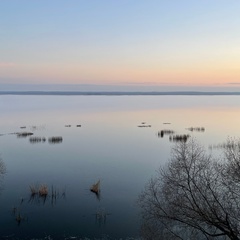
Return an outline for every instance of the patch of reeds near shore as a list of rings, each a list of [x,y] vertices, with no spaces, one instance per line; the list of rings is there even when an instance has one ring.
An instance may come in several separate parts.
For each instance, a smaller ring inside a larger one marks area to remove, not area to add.
[[[60,143],[64,140],[63,139],[61,136],[57,136],[53,137],[49,137],[48,139],[48,142],[51,144],[55,144]]]
[[[205,130],[205,128],[203,127],[188,127],[190,128],[185,128],[188,130],[192,132],[194,131],[199,132],[204,132]]]
[[[182,134],[184,135],[177,135],[169,136],[170,143],[171,142],[187,142],[187,141],[190,136],[191,135]]]

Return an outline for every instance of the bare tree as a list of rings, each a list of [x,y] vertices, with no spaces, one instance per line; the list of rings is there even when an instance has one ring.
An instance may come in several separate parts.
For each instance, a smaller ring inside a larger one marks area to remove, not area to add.
[[[176,143],[172,150],[170,161],[166,167],[159,169],[156,178],[151,179],[142,193],[139,198],[139,204],[142,210],[142,216],[144,221],[143,230],[143,235],[145,239],[228,239],[240,240],[240,177],[236,178],[236,173],[240,158],[240,142],[238,148],[234,148],[234,155],[236,159],[233,160],[232,152],[232,148],[224,148],[225,158],[222,160],[215,161],[195,140],[186,142],[180,142]]]

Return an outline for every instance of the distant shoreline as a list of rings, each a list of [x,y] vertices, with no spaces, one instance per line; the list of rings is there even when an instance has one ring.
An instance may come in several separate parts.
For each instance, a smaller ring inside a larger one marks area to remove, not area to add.
[[[126,91],[0,91],[0,95],[46,95],[73,96],[161,96],[166,95],[187,96],[216,96],[227,95],[225,96],[232,95],[239,96],[240,92],[216,92],[210,91],[212,92],[204,91],[166,91],[162,92],[158,91]]]

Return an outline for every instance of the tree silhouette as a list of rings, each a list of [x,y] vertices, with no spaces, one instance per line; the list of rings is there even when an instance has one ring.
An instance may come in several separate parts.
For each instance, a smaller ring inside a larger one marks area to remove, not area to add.
[[[214,160],[196,140],[184,142],[177,142],[172,149],[170,161],[167,166],[160,168],[156,177],[151,179],[140,196],[139,199],[139,204],[142,210],[143,225],[142,226],[142,234],[145,239],[228,239],[232,239],[236,240],[240,239],[240,154],[240,142],[229,140],[223,151],[224,155],[223,159]]]

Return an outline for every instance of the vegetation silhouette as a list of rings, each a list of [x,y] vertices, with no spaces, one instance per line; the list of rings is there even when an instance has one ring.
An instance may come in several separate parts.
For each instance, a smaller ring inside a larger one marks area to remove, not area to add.
[[[204,132],[205,130],[205,128],[203,127],[188,127],[190,128],[185,128],[188,130],[192,132],[194,131],[199,132]]]
[[[169,141],[172,142],[187,142],[188,138],[189,140],[190,135],[186,134],[182,134],[184,135],[177,135],[169,136]]]
[[[205,149],[194,139],[190,141],[182,141],[176,142],[172,149],[170,161],[157,172],[157,176],[149,181],[144,190],[139,197],[138,203],[142,211],[141,213],[143,221],[142,228],[142,234],[144,239],[185,239],[225,239],[240,240],[240,234],[240,140],[232,140],[228,139],[223,149],[223,155],[222,159],[215,159],[209,154],[207,154]]]
[[[100,199],[100,180],[98,180],[98,182],[92,185],[90,189],[90,191],[94,193],[99,201]]]
[[[49,137],[48,140],[49,143],[52,144],[62,143],[63,139],[61,136],[57,136],[53,137]]]
[[[159,135],[157,136],[163,138],[165,134],[166,135],[173,135],[175,132],[173,130],[167,129],[163,129],[165,130],[158,131],[157,135]]]
[[[34,134],[31,132],[19,132],[15,134],[18,136],[16,137],[21,138],[25,138]]]

